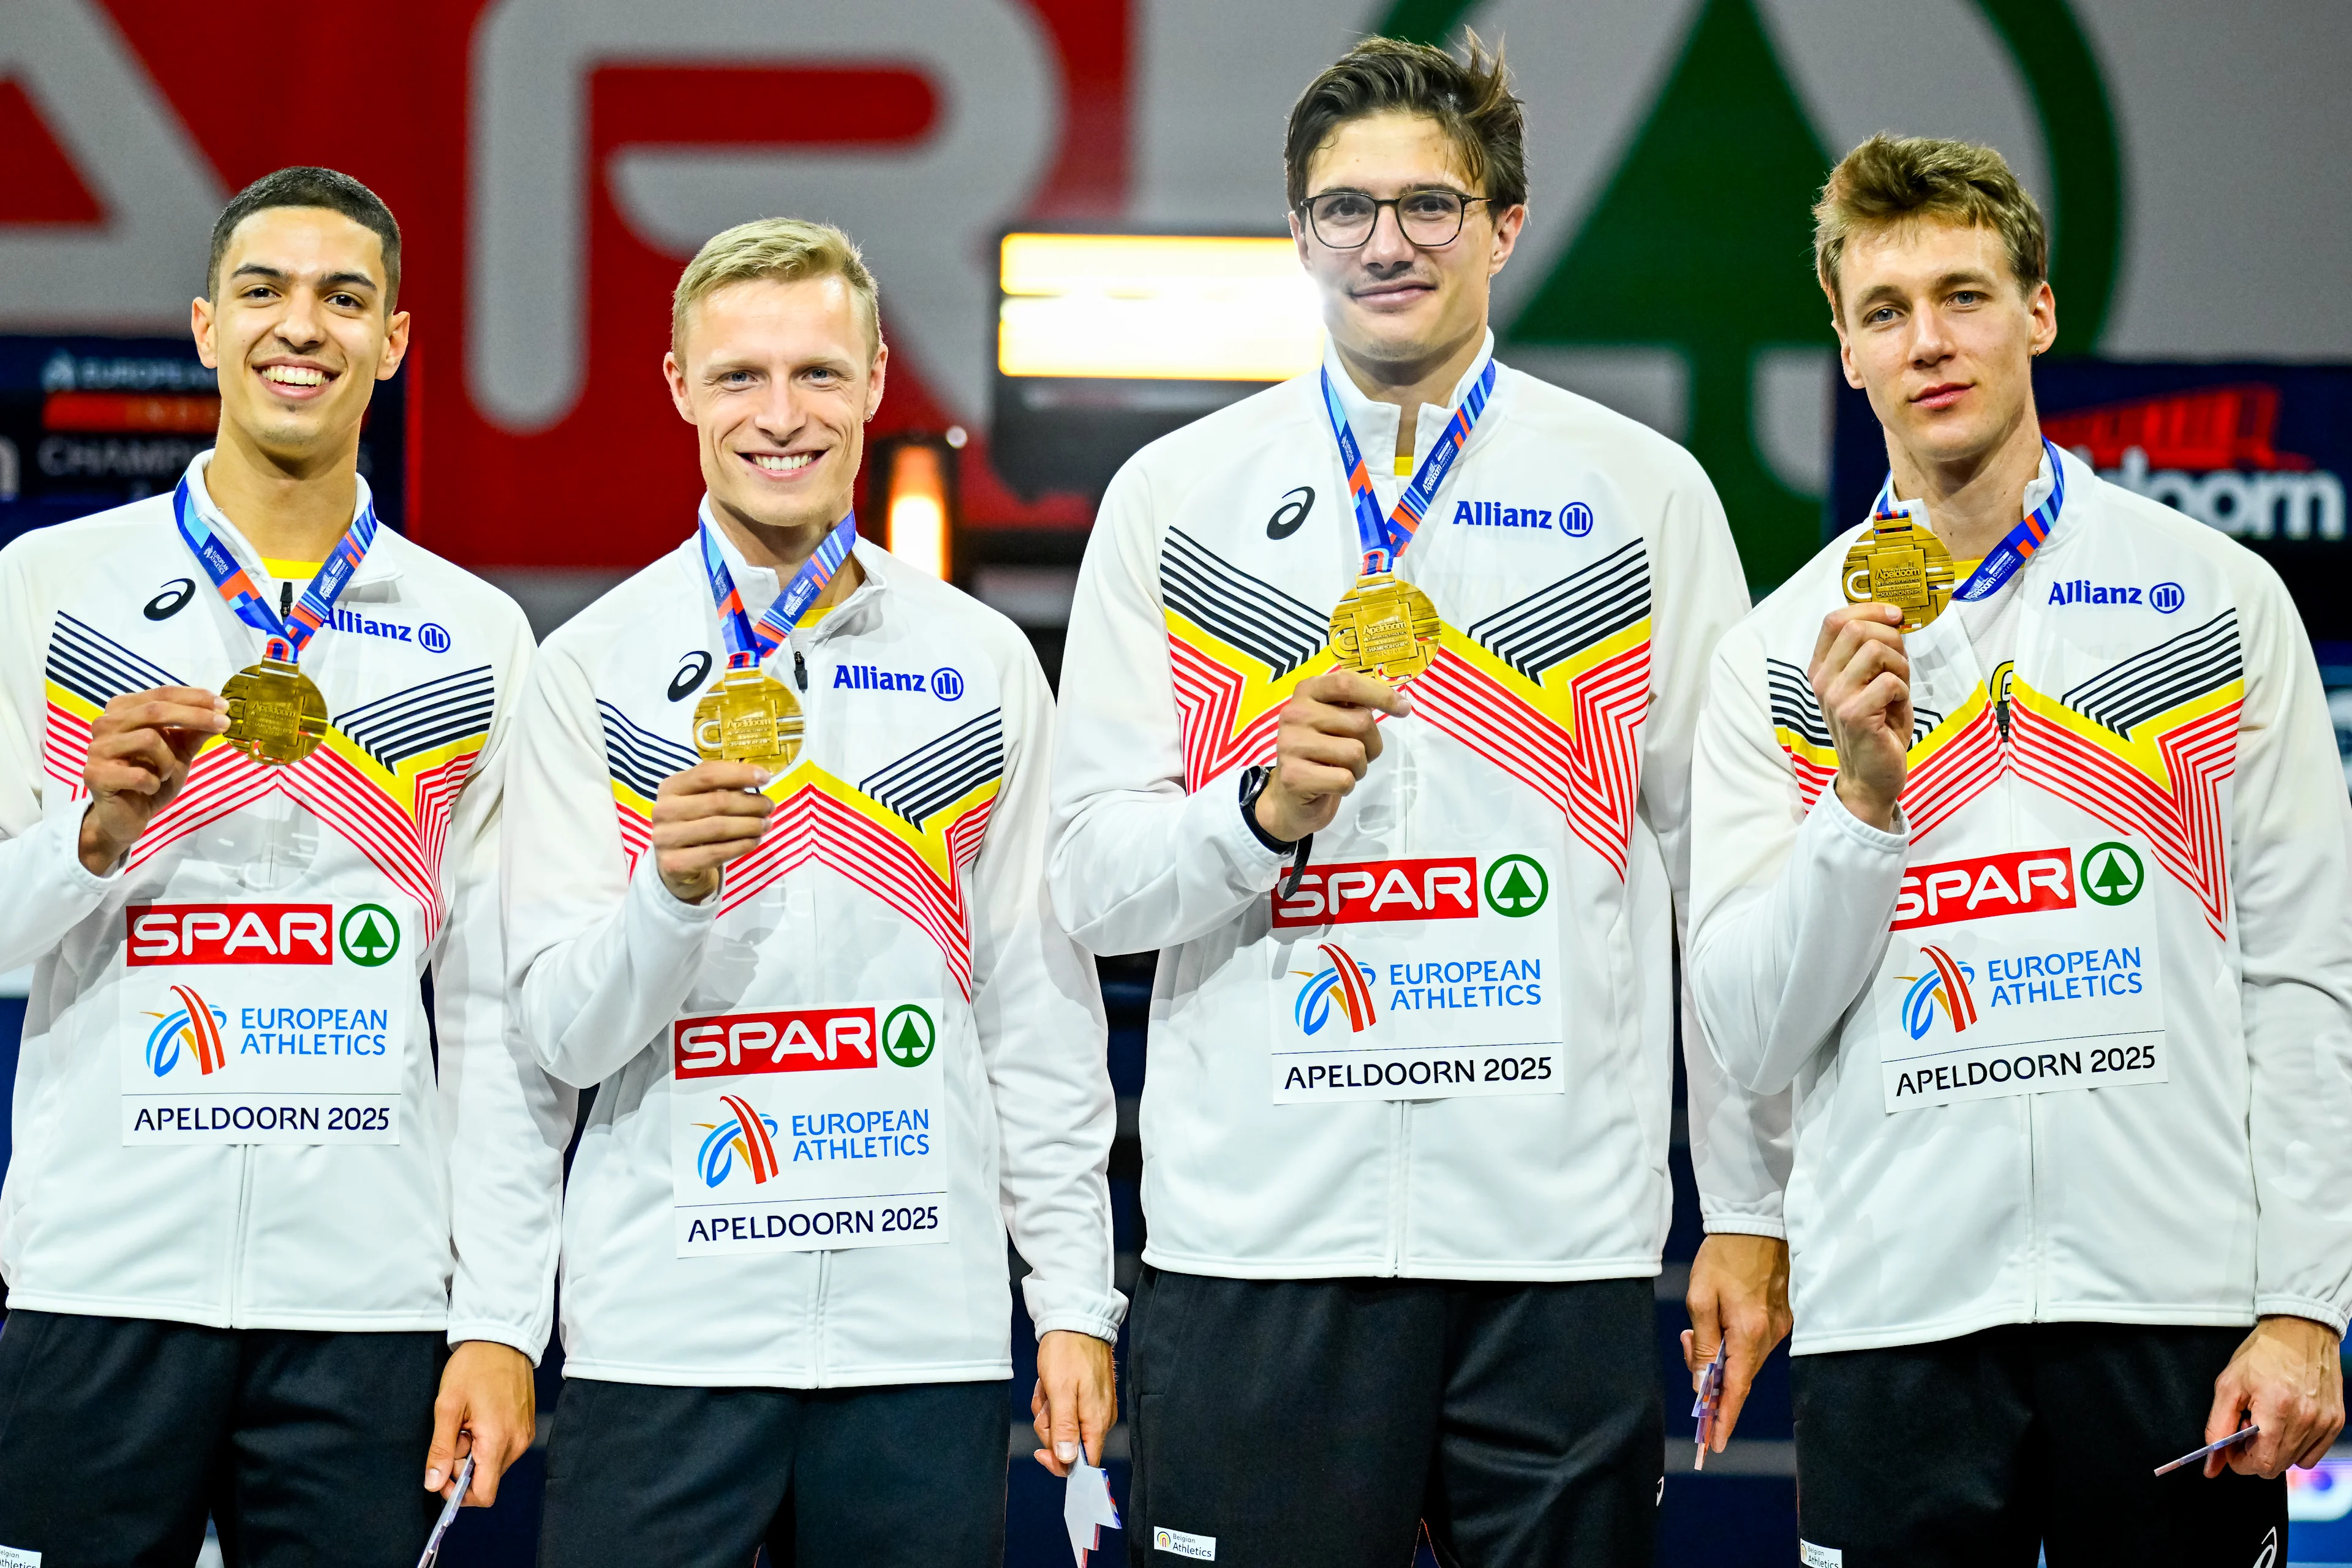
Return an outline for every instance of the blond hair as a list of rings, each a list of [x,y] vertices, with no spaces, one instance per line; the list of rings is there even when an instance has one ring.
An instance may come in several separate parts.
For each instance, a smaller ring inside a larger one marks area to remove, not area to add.
[[[2047,226],[2036,202],[2020,184],[2003,156],[1992,147],[1954,140],[1920,137],[1896,138],[1882,132],[1853,149],[1832,172],[1814,209],[1816,272],[1835,312],[1839,311],[1840,265],[1845,246],[1857,233],[1931,219],[1992,230],[2002,240],[2011,268],[2024,291],[2033,291],[2047,277],[2049,248]]]
[[[772,216],[738,225],[713,237],[704,244],[682,273],[673,297],[672,351],[682,353],[690,309],[719,289],[739,282],[761,279],[785,282],[838,276],[849,289],[871,349],[877,352],[882,342],[878,318],[878,288],[856,245],[839,228],[826,223]]]

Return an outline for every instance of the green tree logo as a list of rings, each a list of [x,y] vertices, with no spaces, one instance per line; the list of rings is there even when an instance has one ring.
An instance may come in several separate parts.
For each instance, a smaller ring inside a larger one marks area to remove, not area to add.
[[[930,1015],[920,1006],[909,1004],[898,1006],[887,1015],[882,1028],[883,1052],[897,1065],[908,1068],[919,1067],[930,1058],[936,1044],[936,1027]]]
[[[1824,517],[1821,500],[1788,489],[1757,447],[1754,390],[1759,356],[1780,348],[1834,349],[1827,305],[1812,275],[1811,207],[1840,149],[1824,148],[1800,104],[1751,0],[1704,0],[1672,71],[1586,221],[1514,322],[1496,324],[1507,363],[1510,345],[1650,347],[1676,352],[1689,368],[1685,444],[1705,467],[1724,503],[1751,585],[1776,585],[1818,550],[1826,531],[1859,520]],[[2053,285],[2062,307],[2061,354],[2095,352],[2116,282],[2123,219],[2119,146],[2097,65],[2079,25],[2061,0],[1975,0],[2016,61],[2044,132],[2053,185]],[[1433,43],[1476,16],[1478,0],[1392,0],[1378,30]]]
[[[400,926],[396,918],[381,904],[364,903],[353,906],[343,917],[338,931],[339,944],[346,960],[364,967],[377,967],[390,961],[400,949]]]
[[[2130,902],[2143,888],[2145,876],[2143,863],[2137,853],[2125,843],[2110,841],[2095,846],[2083,856],[2078,875],[2081,890],[2096,903],[2116,907]]]
[[[1483,887],[1489,908],[1507,918],[1523,918],[1541,909],[1549,896],[1549,879],[1540,864],[1530,857],[1519,853],[1499,857],[1488,866]]]

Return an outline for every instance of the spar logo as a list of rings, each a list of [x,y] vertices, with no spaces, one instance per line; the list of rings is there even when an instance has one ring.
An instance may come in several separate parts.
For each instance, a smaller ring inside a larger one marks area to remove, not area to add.
[[[1956,959],[1939,946],[1923,945],[1919,952],[1930,963],[1930,973],[1917,976],[1899,976],[1912,983],[1902,1005],[1903,1023],[1912,1039],[1923,1038],[1932,1026],[1938,1009],[1947,1016],[1955,1034],[1965,1031],[1979,1016],[1969,983],[1976,977],[1974,967]]]
[[[1294,1006],[1295,1018],[1305,1035],[1318,1034],[1328,1022],[1335,1004],[1347,1020],[1351,1033],[1360,1033],[1376,1020],[1369,983],[1376,977],[1374,968],[1360,963],[1336,943],[1318,944],[1329,965],[1318,972],[1297,972],[1307,980]]]
[[[772,1139],[778,1131],[777,1121],[759,1111],[744,1096],[728,1093],[720,1098],[732,1118],[717,1123],[696,1123],[707,1131],[698,1152],[697,1169],[708,1188],[719,1188],[733,1175],[740,1163],[754,1185],[761,1184],[779,1174],[780,1164]]]
[[[226,1057],[220,1028],[227,1023],[226,1013],[207,1004],[193,988],[182,984],[170,987],[181,1006],[170,1014],[147,1014],[160,1020],[150,1033],[145,1048],[147,1063],[155,1078],[165,1078],[185,1055],[194,1062],[201,1077],[224,1069]]]
[[[752,1074],[861,1069],[877,1067],[876,1008],[871,1006],[785,1009],[731,1015],[690,1016],[677,1020],[673,1026],[674,1073],[680,1079]],[[932,1030],[927,1014],[919,1026],[891,1015],[892,1040],[919,1041],[925,1057]]]

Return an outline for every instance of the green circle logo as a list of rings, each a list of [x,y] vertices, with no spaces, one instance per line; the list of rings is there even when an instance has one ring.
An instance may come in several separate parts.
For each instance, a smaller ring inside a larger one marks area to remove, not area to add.
[[[354,906],[342,917],[337,938],[343,955],[353,963],[366,967],[377,967],[390,961],[400,949],[400,928],[398,921],[383,906],[370,902]]]
[[[900,1005],[891,1011],[882,1027],[883,1052],[897,1065],[909,1068],[922,1066],[931,1056],[936,1041],[936,1027],[927,1010],[910,1004]]]
[[[1489,865],[1484,881],[1484,891],[1488,905],[1496,913],[1509,918],[1523,918],[1541,909],[1549,896],[1549,879],[1539,863],[1527,855],[1514,854],[1498,858]]]
[[[2128,846],[2117,841],[2107,841],[2093,847],[2083,856],[2079,875],[2080,888],[2086,897],[2102,905],[2117,906],[2130,902],[2144,885],[2144,866],[2139,855]]]

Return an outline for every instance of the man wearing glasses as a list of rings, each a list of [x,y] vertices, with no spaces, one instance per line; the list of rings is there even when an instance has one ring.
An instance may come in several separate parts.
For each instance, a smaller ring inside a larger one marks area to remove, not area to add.
[[[1631,421],[1494,363],[1488,291],[1525,223],[1521,111],[1498,58],[1372,38],[1319,75],[1292,110],[1285,151],[1293,235],[1322,296],[1329,342],[1322,367],[1146,447],[1109,487],[1082,574],[1065,666],[1050,884],[1066,925],[1098,952],[1160,950],[1142,1131],[1149,1238],[1136,1301],[1129,1400],[1136,1449],[1129,1531],[1137,1563],[1337,1564],[1406,1561],[1423,1525],[1444,1562],[1649,1563],[1663,1435],[1651,1346],[1653,1287],[1668,1220],[1674,920],[1685,873],[1688,750],[1710,649],[1747,601],[1718,500],[1689,455]],[[1690,1051],[1693,1148],[1711,1231],[1691,1284],[1696,1358],[1731,1337],[1727,1416],[1786,1323],[1778,1184],[1769,1112],[1732,1091],[1701,1045]]]

